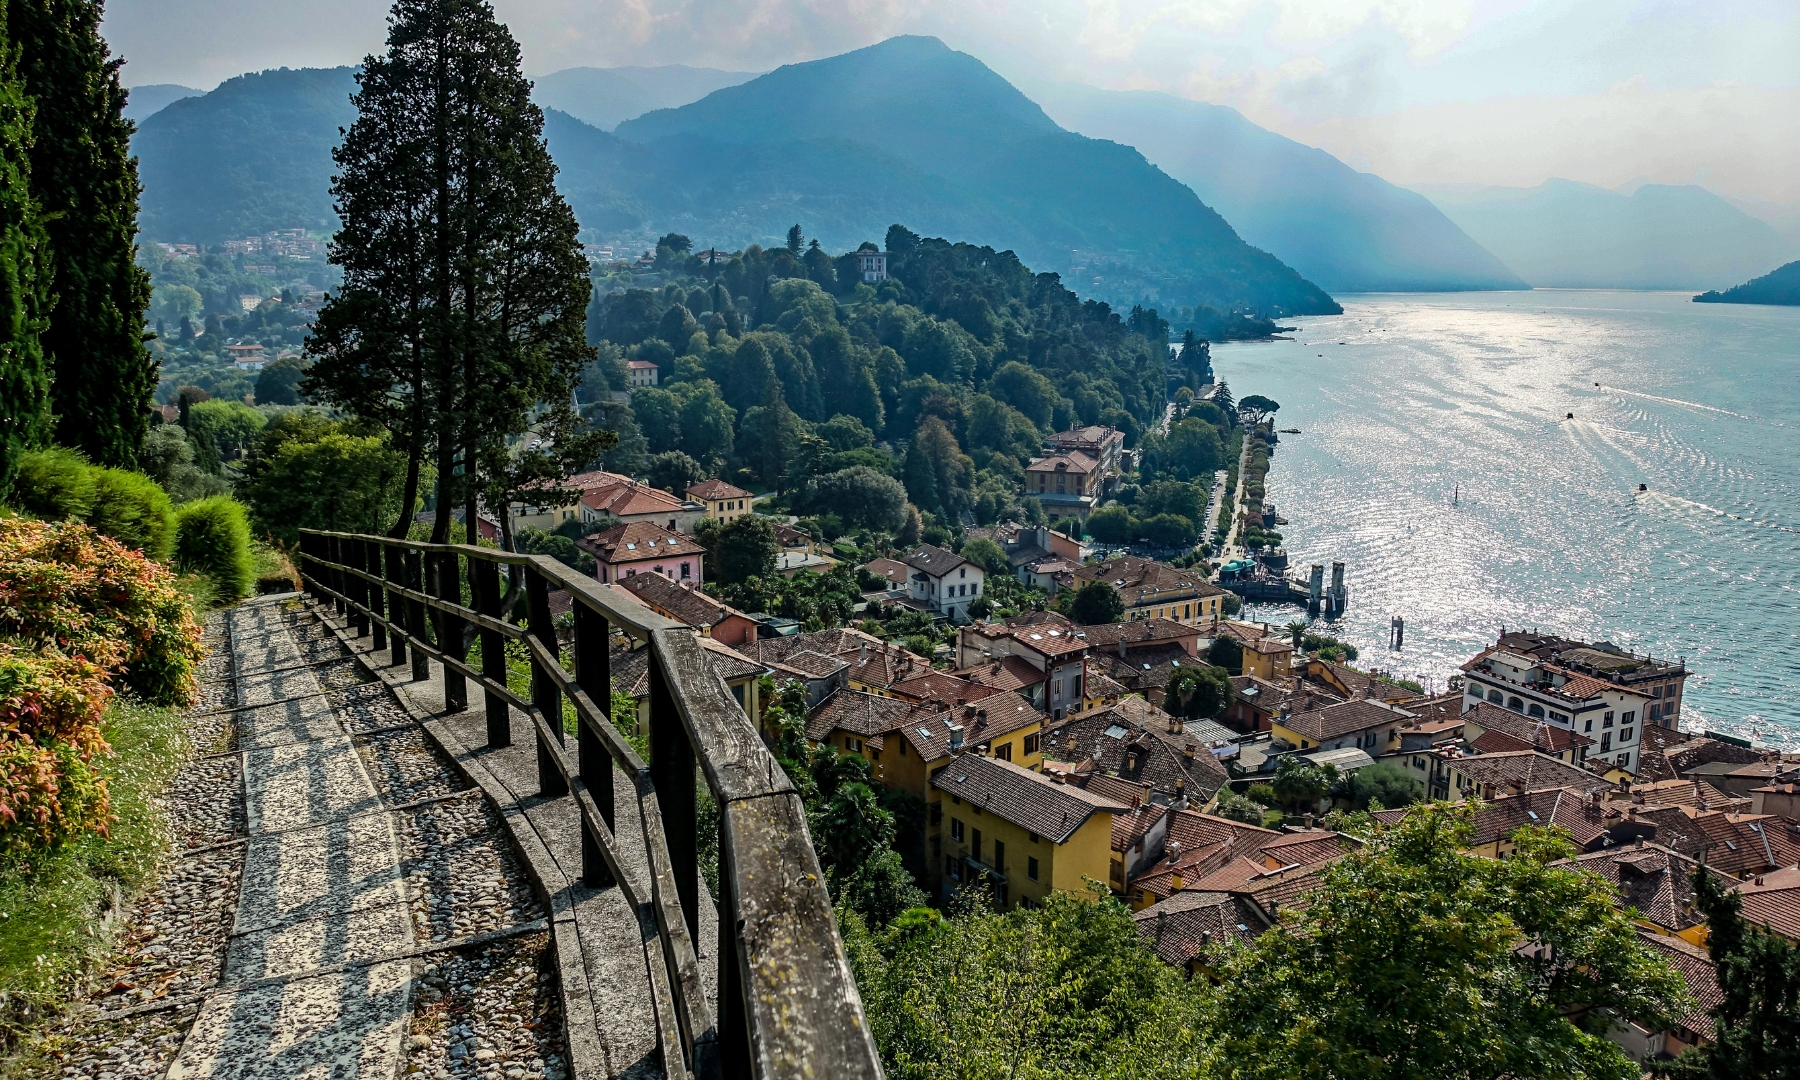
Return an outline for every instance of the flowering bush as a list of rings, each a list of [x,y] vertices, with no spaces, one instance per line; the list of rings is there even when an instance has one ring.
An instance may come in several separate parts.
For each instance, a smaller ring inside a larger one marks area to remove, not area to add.
[[[104,668],[84,658],[61,656],[53,650],[32,653],[13,645],[0,644],[0,861],[81,832],[106,832],[109,820],[106,780],[95,771],[94,758],[109,749],[100,732],[101,716],[112,693]]]
[[[203,655],[199,628],[167,568],[84,525],[11,519],[0,521],[0,637],[13,639],[25,648],[79,658],[108,671],[119,671],[123,684],[149,703],[167,706],[192,704],[197,690],[195,667]]]

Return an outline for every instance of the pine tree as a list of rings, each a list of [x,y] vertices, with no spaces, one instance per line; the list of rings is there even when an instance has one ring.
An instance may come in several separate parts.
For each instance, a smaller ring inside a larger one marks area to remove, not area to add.
[[[786,250],[797,259],[801,257],[804,247],[804,236],[800,225],[796,223],[788,230],[786,238]]]
[[[542,138],[543,114],[530,100],[516,41],[481,0],[399,0],[392,9],[387,53],[365,59],[356,98],[358,116],[335,155],[341,173],[334,185],[342,227],[331,252],[345,273],[345,285],[321,314],[310,349],[318,358],[307,388],[321,399],[386,426],[409,455],[407,505],[427,459],[438,479],[434,542],[448,540],[453,511],[463,509],[470,542],[474,540],[479,496],[511,487],[515,479],[503,448],[531,426],[542,402],[564,403],[594,351],[585,341],[585,315],[591,288],[573,214],[554,187],[555,169]],[[577,465],[560,459],[554,471]]]
[[[9,492],[21,452],[43,445],[51,429],[50,372],[39,339],[48,305],[49,270],[44,226],[38,205],[30,189],[28,156],[32,127],[32,106],[18,79],[15,53],[7,43],[4,5],[0,5],[0,108],[0,497]]]
[[[10,0],[9,21],[23,87],[35,105],[30,161],[30,184],[45,215],[55,298],[41,341],[55,373],[52,396],[58,442],[82,449],[97,463],[130,468],[149,423],[148,410],[158,377],[158,365],[145,346],[144,314],[151,296],[148,274],[135,264],[136,215],[140,188],[129,142],[134,126],[121,115],[127,96],[119,81],[120,59],[111,57],[99,30],[103,10],[99,0]]]

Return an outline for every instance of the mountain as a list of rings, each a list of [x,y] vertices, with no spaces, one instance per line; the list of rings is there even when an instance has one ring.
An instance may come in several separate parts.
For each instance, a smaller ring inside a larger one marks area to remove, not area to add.
[[[791,222],[835,216],[854,226],[838,234],[809,223],[809,230],[839,249],[884,234],[887,222],[902,221],[916,231],[1014,250],[1026,263],[1046,269],[1068,268],[1079,291],[1124,305],[1136,300],[1253,309],[1272,315],[1326,313],[1340,310],[1325,292],[1270,254],[1246,244],[1217,212],[1130,146],[1086,137],[1061,128],[1036,104],[972,56],[951,50],[933,37],[900,37],[836,57],[786,67],[679,108],[655,111],[618,125],[615,136],[650,151],[678,148],[690,154],[686,188],[712,183],[742,154],[778,162],[789,153],[823,157],[834,168],[851,168],[861,183],[824,192],[798,190],[808,185],[796,169],[757,182],[728,184],[732,199],[709,212],[758,220],[771,240],[782,231],[769,226],[783,215]],[[866,188],[901,188],[920,208],[911,215],[871,207]],[[889,177],[896,162],[908,168]]]
[[[1701,187],[1645,184],[1626,194],[1568,180],[1553,179],[1533,188],[1440,185],[1418,187],[1456,224],[1535,286],[1689,290],[1726,287],[1794,257],[1795,247],[1769,226]]]
[[[1694,302],[1800,306],[1800,261],[1790,263],[1741,285],[1719,292],[1710,291],[1695,297]]]
[[[569,68],[536,78],[532,97],[544,109],[556,109],[596,127],[609,131],[621,122],[653,110],[676,107],[699,100],[714,91],[756,78],[756,73],[692,67],[683,64],[657,67]]]
[[[1032,89],[1033,96],[1059,124],[1083,134],[1132,146],[1229,220],[1246,242],[1274,254],[1306,278],[1333,292],[1444,291],[1529,288],[1504,263],[1469,237],[1426,198],[1370,174],[1357,172],[1327,153],[1260,128],[1231,108],[1148,91],[1116,92],[1065,84]]]
[[[174,84],[152,84],[130,88],[128,92],[128,102],[123,111],[124,117],[136,121],[142,121],[177,100],[204,95],[205,91]]]
[[[356,116],[349,97],[356,91],[353,67],[329,69],[281,69],[235,77],[204,96],[178,100],[141,122],[132,142],[143,186],[140,225],[148,240],[216,244],[228,239],[293,227],[328,230],[337,227],[329,188],[340,127],[348,127]]]

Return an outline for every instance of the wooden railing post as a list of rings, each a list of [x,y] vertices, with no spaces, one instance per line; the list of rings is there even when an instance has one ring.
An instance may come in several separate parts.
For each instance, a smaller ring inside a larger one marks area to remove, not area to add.
[[[340,542],[339,549],[343,562],[348,569],[344,576],[347,596],[362,608],[368,608],[368,591],[367,582],[356,573],[364,569],[363,560],[364,546],[359,538],[347,538]],[[350,624],[358,638],[368,636],[370,624],[369,616],[357,607],[351,607]]]
[[[696,793],[696,760],[663,666],[664,659],[653,642],[649,659],[651,760],[649,766],[663,821],[677,894],[691,939],[698,940],[698,878]]]
[[[383,543],[386,566],[386,580],[393,586],[404,586],[405,576],[402,548]],[[387,606],[390,620],[398,629],[410,632],[411,626],[406,614],[408,610],[405,599],[389,590]],[[398,632],[391,636],[391,666],[398,666],[407,662],[407,651],[404,637]]]
[[[573,608],[575,619],[574,643],[576,680],[581,689],[596,706],[610,715],[611,699],[609,625],[601,613],[577,602]],[[609,831],[615,830],[615,793],[613,761],[598,733],[585,719],[578,721],[578,772],[591,794]],[[602,854],[599,840],[586,827],[584,818],[583,839],[583,881],[594,888],[612,884],[612,876]]]
[[[526,566],[525,571],[529,631],[548,651],[553,658],[560,654],[549,604],[547,583],[535,566]],[[559,745],[563,742],[561,692],[556,682],[543,670],[534,656],[532,662],[532,700],[557,738]],[[568,786],[556,763],[551,749],[540,734],[538,738],[539,793],[550,796],[560,796],[567,793]]]
[[[336,613],[342,615],[346,612],[347,606],[343,598],[345,593],[343,575],[337,568],[337,564],[341,563],[339,539],[335,536],[325,536],[324,540],[326,557],[331,565],[326,568],[325,575],[333,594],[331,602]]]
[[[434,578],[432,591],[443,603],[461,605],[461,581],[459,569],[459,557],[454,550],[434,554],[431,566]],[[467,656],[463,620],[450,612],[439,609],[437,630],[439,647],[446,656],[466,662]],[[445,712],[450,713],[465,711],[468,705],[467,687],[463,674],[444,664],[443,671]]]
[[[377,578],[382,577],[382,548],[379,542],[365,536],[361,542],[363,570]],[[385,588],[376,584],[368,584],[366,591],[366,602],[373,616],[386,617],[385,598]],[[369,623],[372,637],[372,652],[379,653],[387,648],[386,630],[382,623],[372,618]]]
[[[720,845],[717,978],[719,1042],[719,1052],[722,1080],[751,1080],[753,1055],[748,1027],[749,1012],[739,960],[741,945],[737,927],[739,916],[735,893],[737,879],[735,869],[731,866],[725,814],[720,814]]]
[[[475,608],[481,614],[497,621],[501,616],[501,596],[499,566],[486,558],[469,557],[470,584]],[[506,700],[490,689],[484,689],[487,736],[487,747],[492,748],[511,746],[511,729],[510,710]],[[507,671],[504,636],[499,632],[483,627],[480,631],[482,658],[481,669],[484,677],[501,686],[507,685]]]
[[[418,642],[428,642],[426,604],[409,598],[406,602],[408,614],[408,633]],[[404,556],[405,574],[405,586],[415,592],[423,592],[425,588],[422,554],[416,550],[407,549]],[[428,681],[430,677],[429,657],[422,649],[414,648],[412,652],[412,681]]]

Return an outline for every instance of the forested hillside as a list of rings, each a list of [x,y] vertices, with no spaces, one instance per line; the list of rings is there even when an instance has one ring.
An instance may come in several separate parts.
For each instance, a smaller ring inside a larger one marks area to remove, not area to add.
[[[1695,297],[1695,302],[1710,303],[1728,303],[1800,306],[1800,260],[1782,266],[1771,272],[1724,291],[1710,291]]]
[[[873,288],[855,279],[852,255],[835,260],[818,247],[751,249],[712,272],[681,252],[687,237],[666,237],[660,251],[685,282],[600,297],[590,311],[589,337],[603,342],[602,355],[581,393],[586,402],[622,385],[625,359],[657,362],[664,385],[633,390],[629,405],[604,404],[596,417],[621,431],[607,467],[659,479],[683,468],[786,489],[796,512],[835,516],[842,528],[895,529],[906,500],[941,521],[1038,519],[1042,510],[1019,494],[1025,464],[1040,451],[1046,434],[1077,422],[1113,425],[1157,451],[1171,476],[1199,477],[1220,466],[1230,422],[1220,413],[1221,430],[1168,451],[1150,430],[1165,404],[1167,324],[1153,311],[1134,310],[1123,317],[1104,303],[1081,300],[1052,274],[1036,274],[1012,252],[918,236],[896,224],[885,235],[891,279]]]

